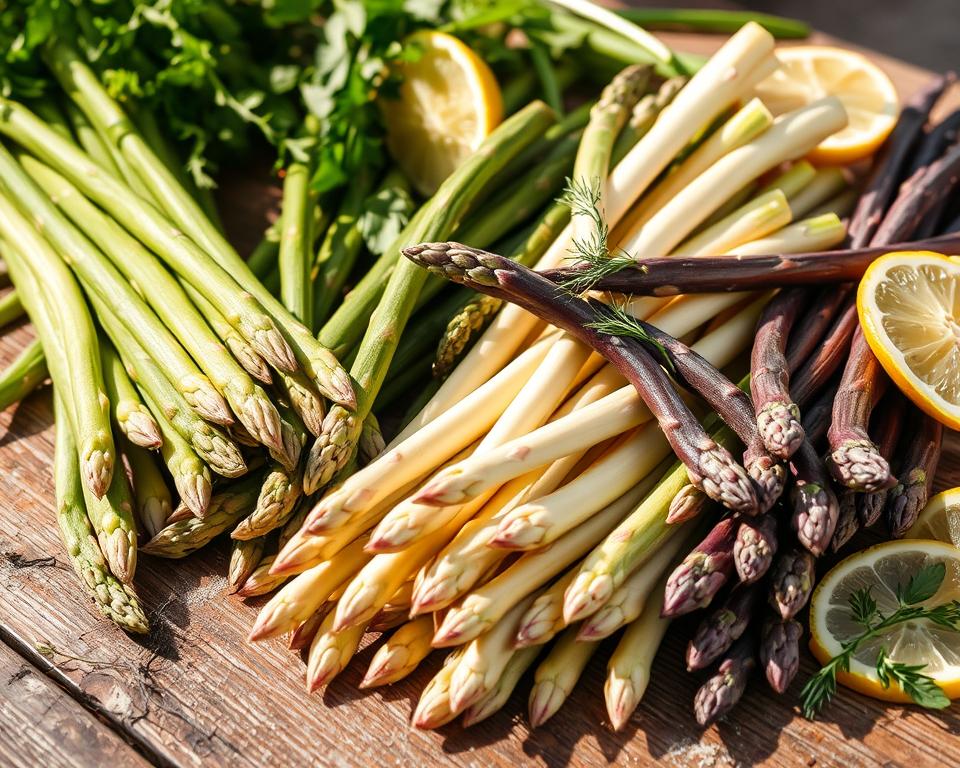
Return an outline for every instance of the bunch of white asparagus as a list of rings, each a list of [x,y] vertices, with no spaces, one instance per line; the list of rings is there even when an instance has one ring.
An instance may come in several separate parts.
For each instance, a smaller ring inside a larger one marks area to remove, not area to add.
[[[550,718],[567,698],[602,638],[624,630],[607,668],[606,701],[612,725],[621,728],[644,695],[656,651],[670,621],[660,617],[664,577],[702,529],[701,521],[667,524],[668,505],[688,481],[685,469],[674,461],[666,437],[634,389],[604,360],[579,342],[513,305],[506,306],[433,397],[379,457],[302,512],[303,526],[253,578],[266,591],[282,585],[261,611],[250,637],[256,641],[292,632],[292,648],[307,648],[307,687],[312,692],[329,683],[349,662],[367,632],[393,629],[376,652],[362,685],[375,688],[409,675],[434,648],[453,649],[423,692],[413,718],[417,727],[433,729],[464,713],[465,725],[482,720],[503,706],[526,669],[536,663],[529,718],[535,727]],[[618,117],[607,147],[588,126],[574,176],[607,178],[598,202],[611,251],[650,256],[804,252],[834,247],[846,234],[841,219],[854,203],[840,168],[815,169],[800,158],[847,123],[839,101],[825,98],[774,119],[752,90],[777,67],[772,36],[755,24],[747,24],[675,96],[619,164],[609,169],[610,145],[630,115]],[[770,295],[722,293],[631,300],[626,310],[687,343],[718,368],[731,368],[750,347],[758,317]],[[543,258],[539,268],[560,266],[583,240],[596,235],[596,222],[578,214]]]

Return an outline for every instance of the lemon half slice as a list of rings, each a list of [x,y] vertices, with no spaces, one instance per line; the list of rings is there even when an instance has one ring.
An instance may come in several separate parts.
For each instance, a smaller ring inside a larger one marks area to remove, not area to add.
[[[401,79],[398,98],[380,98],[380,104],[387,131],[387,145],[392,155],[418,192],[430,197],[459,164],[477,148],[502,119],[503,105],[499,87],[491,70],[472,50],[457,38],[441,32],[422,30],[411,35],[406,42],[416,54],[415,59],[398,65]]]
[[[780,115],[826,96],[834,96],[840,99],[847,111],[849,119],[848,126],[824,140],[808,157],[817,163],[847,164],[872,154],[888,136],[899,114],[899,100],[895,86],[884,72],[862,55],[845,49],[823,46],[780,47],[775,54],[781,65],[777,71],[758,85],[757,94],[775,115]]]
[[[866,271],[860,283],[857,299],[858,313],[865,337],[886,372],[918,407],[947,426],[956,429],[960,428],[960,263],[931,252],[895,252],[877,259]]]
[[[944,491],[930,499],[914,524],[908,532],[905,538],[934,539],[940,541],[949,542],[956,546],[960,547],[960,488],[953,488]]]
[[[843,643],[861,634],[864,628],[852,620],[849,598],[857,590],[869,588],[880,612],[887,616],[898,608],[896,593],[898,584],[906,586],[912,576],[925,566],[939,562],[946,563],[946,575],[937,593],[925,604],[938,605],[960,598],[960,549],[943,542],[915,539],[907,539],[877,545],[845,559],[829,572],[814,592],[810,609],[811,651],[822,665],[841,652]],[[913,665],[923,665],[923,673],[932,677],[950,699],[960,697],[960,634],[924,619],[895,625],[886,632],[862,644],[852,658],[849,672],[838,672],[838,681],[863,694],[888,701],[911,702],[911,698],[894,683],[885,690],[876,673],[875,662],[881,647],[892,661]]]

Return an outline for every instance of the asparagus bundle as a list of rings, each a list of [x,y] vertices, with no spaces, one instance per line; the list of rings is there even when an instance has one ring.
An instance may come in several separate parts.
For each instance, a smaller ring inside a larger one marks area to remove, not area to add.
[[[838,450],[864,437],[877,381],[863,387],[857,408],[844,405],[863,369],[848,362],[837,399],[829,381],[850,345],[864,361],[845,292],[771,294],[770,287],[857,277],[874,253],[842,253],[832,273],[819,256],[780,257],[772,283],[748,271],[768,253],[808,253],[842,240],[842,172],[816,170],[798,158],[846,123],[840,103],[827,99],[774,120],[752,91],[775,67],[772,36],[749,23],[690,79],[669,79],[652,95],[649,66],[627,66],[593,106],[560,120],[539,100],[515,111],[412,216],[391,218],[386,248],[370,235],[378,200],[408,198],[402,176],[365,159],[338,208],[320,183],[323,152],[285,164],[282,214],[249,265],[240,260],[145,120],[131,120],[72,46],[49,46],[45,58],[69,100],[71,119],[60,132],[16,100],[4,99],[0,127],[15,153],[0,150],[0,222],[18,298],[38,327],[65,420],[58,434],[58,497],[77,497],[75,469],[91,420],[119,441],[133,471],[101,479],[103,499],[68,500],[71,559],[77,531],[94,531],[112,576],[76,566],[99,608],[132,632],[146,626],[127,582],[133,575],[138,517],[144,554],[179,559],[230,533],[229,587],[243,597],[272,593],[251,631],[251,641],[289,633],[291,647],[307,650],[307,690],[318,691],[344,670],[369,632],[388,632],[360,687],[387,685],[410,675],[435,647],[454,648],[416,705],[415,726],[434,728],[461,714],[469,726],[501,708],[545,643],[558,638],[536,670],[529,717],[538,726],[560,708],[603,638],[624,629],[609,665],[605,696],[613,727],[623,727],[643,696],[659,644],[673,616],[710,605],[727,583],[734,587],[700,624],[687,653],[691,669],[720,664],[693,704],[701,724],[719,718],[736,703],[758,658],[772,687],[782,692],[796,673],[801,630],[795,620],[814,584],[816,560],[834,538],[838,507],[820,456],[827,433]],[[902,190],[876,232],[907,239],[936,213],[924,200],[957,166],[941,142],[913,160],[925,172]],[[887,517],[899,532],[928,494],[941,437],[932,423],[909,447]],[[394,403],[425,384],[450,307],[462,307],[438,369],[445,380],[425,393],[388,446],[372,410],[388,381]],[[594,45],[597,24],[609,24],[663,74],[674,74],[660,45],[590,5],[570,0]],[[688,263],[693,269],[632,299],[558,292],[556,282],[617,292]],[[82,318],[102,362],[83,368],[63,334]],[[18,366],[30,374],[9,396],[28,391],[44,373],[37,348]],[[753,344],[753,401],[734,384]],[[455,292],[421,265],[494,299]],[[531,55],[543,74],[542,43],[533,31]],[[550,203],[564,175],[572,179],[565,199]],[[469,244],[416,244],[453,236]],[[656,260],[638,265],[621,248]],[[570,251],[583,262],[559,271]],[[478,250],[503,247],[512,260]],[[50,270],[57,287],[39,287]],[[828,430],[834,400],[841,410]]]

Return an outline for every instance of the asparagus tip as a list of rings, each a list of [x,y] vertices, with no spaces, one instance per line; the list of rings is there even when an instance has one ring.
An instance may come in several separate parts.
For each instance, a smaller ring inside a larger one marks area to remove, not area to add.
[[[805,438],[805,433],[800,421],[800,414],[798,406],[793,403],[774,401],[766,404],[757,415],[757,423],[759,432],[765,447],[774,456],[783,460],[789,459],[797,450]]]
[[[897,482],[891,475],[889,465],[872,442],[865,440],[847,440],[831,452],[828,463],[832,474],[839,483],[845,487],[862,492],[875,492],[891,488]]]
[[[721,446],[714,444],[701,452],[701,458],[695,476],[691,475],[691,482],[702,490],[712,499],[721,503],[733,511],[754,515],[758,508],[758,499],[749,475],[733,458],[727,450]]]
[[[611,674],[607,679],[604,690],[607,712],[614,730],[618,732],[628,723],[640,700],[632,680]]]
[[[111,483],[114,465],[114,459],[111,452],[98,449],[87,450],[81,467],[86,487],[100,500],[106,493]]]
[[[543,724],[557,712],[565,699],[564,693],[551,679],[535,682],[530,694],[528,705],[528,714],[531,727],[536,728]]]
[[[592,614],[602,605],[608,601],[613,592],[613,580],[609,574],[597,574],[587,571],[578,574],[567,589],[564,596],[563,614],[565,623],[569,625]]]

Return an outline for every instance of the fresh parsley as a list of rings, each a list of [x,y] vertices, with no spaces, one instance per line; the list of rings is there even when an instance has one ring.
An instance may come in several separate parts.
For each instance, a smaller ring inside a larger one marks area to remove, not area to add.
[[[935,596],[946,576],[946,565],[941,562],[925,566],[904,585],[898,584],[896,592],[899,607],[887,617],[879,610],[869,588],[858,590],[849,596],[848,601],[852,619],[865,630],[861,634],[843,644],[841,653],[833,658],[807,682],[801,693],[801,708],[804,716],[812,720],[836,694],[838,672],[849,671],[851,659],[864,643],[905,622],[925,620],[960,633],[960,600],[930,607],[919,605]],[[876,672],[882,686],[887,689],[894,682],[919,705],[927,708],[938,709],[948,707],[950,702],[942,690],[930,676],[923,673],[924,665],[909,665],[891,660],[886,649],[881,646],[875,662]]]

